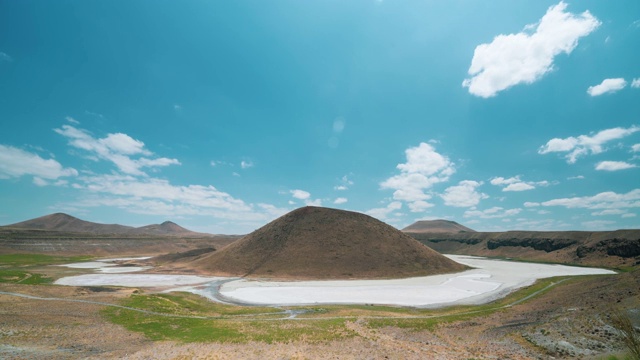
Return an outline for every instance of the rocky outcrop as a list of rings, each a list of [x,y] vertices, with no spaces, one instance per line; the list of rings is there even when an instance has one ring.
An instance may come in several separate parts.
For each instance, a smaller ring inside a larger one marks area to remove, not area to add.
[[[577,243],[577,240],[569,239],[531,238],[512,238],[508,239],[498,239],[494,240],[492,239],[487,241],[487,248],[491,250],[505,246],[528,247],[547,252],[547,253],[565,248]]]

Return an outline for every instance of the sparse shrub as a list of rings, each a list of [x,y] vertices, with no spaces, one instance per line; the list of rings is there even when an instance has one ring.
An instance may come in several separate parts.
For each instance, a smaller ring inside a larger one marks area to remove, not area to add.
[[[619,309],[614,309],[611,313],[611,318],[612,324],[619,332],[625,345],[629,351],[632,359],[640,360],[640,332],[634,328],[633,324],[628,316]]]

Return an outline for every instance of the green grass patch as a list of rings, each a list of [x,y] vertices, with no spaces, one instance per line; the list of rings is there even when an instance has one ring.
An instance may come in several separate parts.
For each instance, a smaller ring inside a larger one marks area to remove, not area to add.
[[[251,341],[276,342],[304,339],[308,341],[325,341],[340,338],[350,334],[344,325],[345,320],[330,319],[313,321],[292,321],[272,320],[274,315],[285,318],[280,309],[260,307],[246,307],[225,305],[211,302],[194,294],[182,293],[172,294],[134,294],[121,303],[121,305],[168,315],[163,316],[125,309],[110,307],[103,310],[103,314],[109,321],[123,326],[132,331],[141,332],[151,340],[171,340],[185,342],[227,342],[242,343]],[[188,318],[188,316],[202,316],[210,318]],[[245,315],[251,315],[251,320],[246,319]]]
[[[172,315],[199,316],[225,316],[276,313],[281,310],[268,307],[248,307],[228,305],[212,302],[198,295],[182,292],[177,292],[169,294],[132,294],[122,305],[134,308]]]
[[[0,265],[17,266],[51,265],[87,261],[93,258],[92,257],[84,256],[75,256],[71,257],[57,256],[38,254],[0,254]]]
[[[49,284],[53,282],[53,279],[42,274],[37,273],[33,273],[21,270],[9,269],[0,269],[0,283],[26,284],[30,285]]]

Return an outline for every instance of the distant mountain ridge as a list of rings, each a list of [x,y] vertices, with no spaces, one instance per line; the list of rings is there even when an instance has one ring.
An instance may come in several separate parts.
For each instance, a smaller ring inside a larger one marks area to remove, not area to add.
[[[80,219],[64,213],[56,213],[17,223],[4,226],[6,228],[29,229],[86,233],[101,235],[110,234],[135,235],[154,235],[177,236],[196,236],[211,235],[207,234],[194,232],[182,227],[171,221],[166,221],[161,224],[155,224],[139,227],[135,227],[116,224],[104,224],[91,222]]]
[[[460,224],[454,221],[439,219],[437,220],[424,220],[418,221],[402,229],[403,232],[412,233],[447,233],[470,232],[476,232],[475,230],[471,229]]]

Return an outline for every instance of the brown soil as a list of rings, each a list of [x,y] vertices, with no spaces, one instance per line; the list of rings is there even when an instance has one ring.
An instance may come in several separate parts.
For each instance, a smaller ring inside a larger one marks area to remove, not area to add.
[[[461,271],[465,267],[448,259],[394,228],[369,216],[359,213],[333,209],[314,207],[305,207],[293,211],[279,218],[219,251],[194,261],[190,266],[212,274],[222,275],[281,278],[315,279],[342,278],[397,278],[447,273]]]

